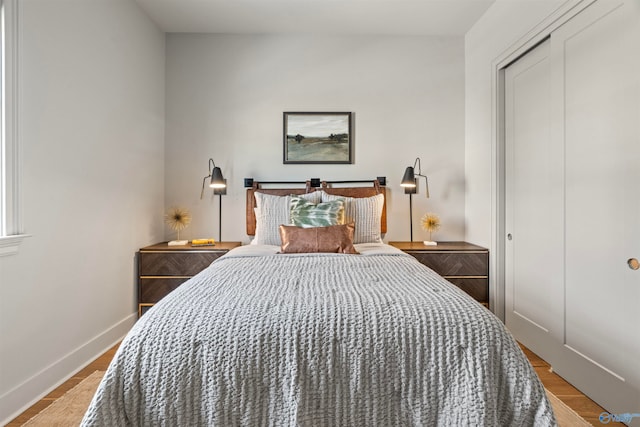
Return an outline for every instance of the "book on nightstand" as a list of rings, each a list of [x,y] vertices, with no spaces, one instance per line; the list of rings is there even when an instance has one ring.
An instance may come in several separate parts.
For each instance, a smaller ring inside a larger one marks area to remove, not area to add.
[[[214,246],[215,244],[215,240],[213,239],[193,239],[191,243],[192,246]]]

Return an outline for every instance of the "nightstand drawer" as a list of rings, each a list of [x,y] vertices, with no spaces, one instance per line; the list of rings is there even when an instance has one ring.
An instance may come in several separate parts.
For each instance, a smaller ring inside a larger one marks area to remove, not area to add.
[[[442,276],[488,276],[488,252],[437,252],[433,251],[429,252],[405,251],[409,254],[415,257],[418,261],[432,269]]]
[[[157,302],[169,293],[177,288],[190,278],[159,278],[155,277],[151,278],[145,277],[141,277],[139,281],[139,303],[155,303]]]
[[[154,304],[142,303],[141,302],[138,306],[138,317],[140,317],[148,311]]]
[[[425,245],[421,242],[390,242],[389,244],[416,258],[420,263],[430,268],[456,286],[484,305],[488,308],[489,302],[489,251],[485,248],[466,242],[457,241],[455,242],[438,242],[437,246]]]
[[[227,251],[211,252],[178,252],[174,253],[168,252],[141,252],[139,260],[139,272],[140,276],[191,276],[195,275],[207,267],[216,259],[223,255]]]
[[[164,242],[148,246],[140,249],[138,257],[138,297],[139,317],[143,314],[152,306],[189,279],[208,267],[211,263],[231,250],[241,245],[241,242],[218,242],[214,245],[201,247],[189,245],[171,246]]]
[[[476,300],[483,303],[489,303],[488,278],[455,278],[447,277],[446,279],[453,284],[471,296]]]

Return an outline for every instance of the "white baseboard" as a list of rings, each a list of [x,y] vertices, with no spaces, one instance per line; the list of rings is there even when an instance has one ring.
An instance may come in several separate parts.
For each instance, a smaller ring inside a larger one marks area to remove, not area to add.
[[[131,328],[137,319],[137,313],[133,313],[105,331],[69,353],[34,375],[22,383],[0,396],[0,425],[5,425],[64,382],[105,352],[122,339]]]

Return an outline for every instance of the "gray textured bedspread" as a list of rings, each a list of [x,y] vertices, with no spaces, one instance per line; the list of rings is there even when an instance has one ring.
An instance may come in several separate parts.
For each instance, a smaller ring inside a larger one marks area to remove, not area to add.
[[[555,426],[553,413],[542,386],[525,356],[497,318],[482,306],[408,255],[397,253],[370,255],[300,255],[234,256],[232,251],[172,293],[144,315],[125,338],[104,378],[82,423],[86,426],[452,426]]]

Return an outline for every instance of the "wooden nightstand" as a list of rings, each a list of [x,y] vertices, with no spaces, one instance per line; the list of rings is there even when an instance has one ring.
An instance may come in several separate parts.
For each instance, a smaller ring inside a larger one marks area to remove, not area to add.
[[[141,248],[138,254],[138,270],[139,274],[138,289],[138,311],[139,317],[158,301],[189,279],[210,265],[213,261],[226,253],[230,250],[241,245],[241,242],[218,242],[213,246],[203,246],[193,247],[189,244],[182,246],[170,246],[165,242]]]
[[[420,242],[389,242],[389,244],[413,256],[420,262],[430,268],[486,306],[489,307],[489,251],[485,248],[465,242],[438,242],[438,246],[427,246]]]

